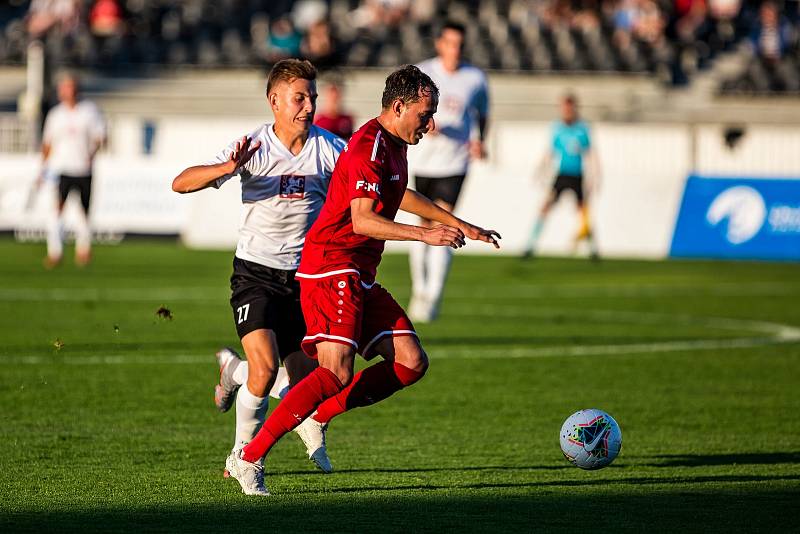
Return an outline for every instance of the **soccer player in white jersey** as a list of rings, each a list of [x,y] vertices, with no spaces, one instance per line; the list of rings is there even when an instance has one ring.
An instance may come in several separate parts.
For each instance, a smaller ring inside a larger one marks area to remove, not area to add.
[[[207,164],[187,168],[173,180],[173,190],[184,194],[211,186],[217,188],[237,174],[241,180],[243,204],[238,244],[233,262],[231,308],[238,333],[248,361],[243,363],[229,348],[219,352],[220,378],[215,397],[218,406],[223,412],[236,402],[236,430],[234,450],[238,450],[251,440],[264,422],[268,406],[268,394],[276,379],[279,365],[282,361],[293,385],[317,367],[317,363],[301,352],[300,343],[305,333],[305,325],[299,299],[299,286],[295,276],[307,232],[317,217],[324,202],[335,163],[345,144],[344,140],[313,124],[317,96],[315,67],[308,61],[286,59],[275,64],[267,80],[267,100],[275,118],[275,123],[266,123],[238,141],[232,143]],[[324,442],[326,426],[309,418],[297,429],[313,462],[326,473],[331,471]]]
[[[409,159],[413,172],[416,190],[447,211],[454,211],[471,159],[483,159],[485,155],[484,139],[487,131],[488,109],[488,86],[485,74],[479,69],[463,61],[462,56],[465,28],[456,22],[447,22],[442,28],[435,43],[437,56],[417,65],[439,86],[440,98],[436,119],[437,128],[416,146],[409,149]],[[433,247],[420,242],[411,244],[410,262],[412,282],[412,298],[409,307],[409,317],[415,322],[429,322],[437,317],[444,286],[450,266],[452,251],[449,247]],[[422,220],[422,226],[431,226],[431,221]]]
[[[104,119],[96,105],[88,100],[79,99],[79,82],[73,74],[63,72],[58,81],[57,89],[60,103],[51,109],[45,119],[42,144],[42,173],[38,181],[39,186],[48,176],[57,183],[58,195],[52,215],[48,223],[46,268],[52,268],[61,263],[63,252],[64,228],[62,218],[63,209],[70,192],[75,191],[79,194],[82,209],[75,228],[75,260],[77,265],[87,265],[91,256],[91,233],[89,223],[89,211],[91,192],[92,172],[94,157],[105,141],[106,131]]]

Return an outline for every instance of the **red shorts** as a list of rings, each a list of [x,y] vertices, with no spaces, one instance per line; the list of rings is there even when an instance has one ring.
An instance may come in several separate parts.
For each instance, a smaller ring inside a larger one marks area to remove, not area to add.
[[[324,340],[353,346],[367,361],[376,355],[373,350],[379,340],[387,336],[399,336],[416,335],[413,325],[402,308],[386,290],[376,283],[370,286],[363,284],[357,273],[349,272],[320,278],[297,278],[300,283],[301,306],[306,324],[306,335],[303,339],[301,345],[304,352],[312,357],[316,356],[316,344]]]

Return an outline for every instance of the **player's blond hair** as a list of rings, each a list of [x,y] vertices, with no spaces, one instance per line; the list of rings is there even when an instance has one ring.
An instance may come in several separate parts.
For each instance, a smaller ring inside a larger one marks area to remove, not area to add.
[[[317,74],[316,69],[309,60],[285,59],[279,61],[274,65],[269,74],[267,80],[267,87],[266,91],[267,95],[271,94],[273,89],[277,84],[282,82],[291,83],[297,79],[303,79],[311,81],[316,80]]]

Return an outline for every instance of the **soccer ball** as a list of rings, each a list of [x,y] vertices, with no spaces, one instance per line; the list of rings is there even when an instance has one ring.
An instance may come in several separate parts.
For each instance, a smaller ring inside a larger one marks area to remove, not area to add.
[[[615,459],[619,452],[622,444],[622,436],[620,428],[614,419],[604,411],[596,409],[585,409],[577,412],[568,417],[562,426],[560,433],[560,446],[565,457],[572,463],[582,469],[590,470],[599,469],[607,466]]]

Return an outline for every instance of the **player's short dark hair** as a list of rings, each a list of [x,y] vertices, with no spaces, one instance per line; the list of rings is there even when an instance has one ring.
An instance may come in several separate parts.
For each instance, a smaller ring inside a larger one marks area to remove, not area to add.
[[[80,89],[81,82],[79,77],[76,72],[68,69],[63,69],[58,71],[55,77],[57,85],[63,82],[68,80],[73,82],[76,87]]]
[[[429,92],[434,96],[438,98],[439,94],[439,89],[430,77],[414,65],[406,65],[391,73],[386,79],[384,91],[382,97],[382,109],[389,109],[394,101],[399,99],[406,104],[416,102],[420,100],[420,92],[425,93]]]
[[[464,25],[460,23],[453,20],[447,20],[439,30],[438,36],[441,37],[446,30],[452,30],[456,31],[460,33],[463,38],[466,33],[466,29]]]
[[[574,93],[570,92],[565,94],[562,97],[562,101],[572,105],[574,106],[577,105],[578,101],[577,97]]]
[[[317,73],[316,69],[311,62],[307,60],[289,59],[284,59],[275,63],[268,76],[266,94],[270,94],[274,86],[281,82],[290,83],[297,79],[303,79],[311,81],[316,80]]]

